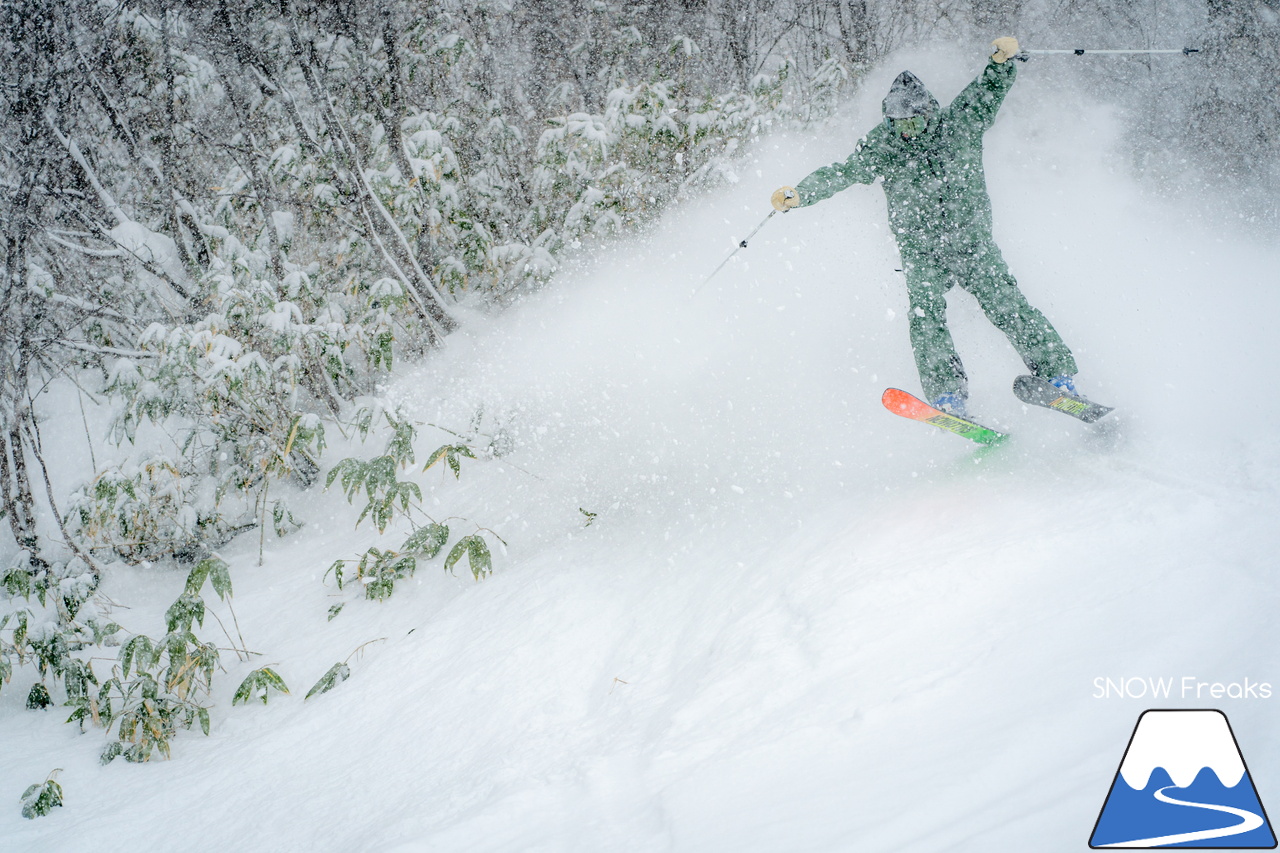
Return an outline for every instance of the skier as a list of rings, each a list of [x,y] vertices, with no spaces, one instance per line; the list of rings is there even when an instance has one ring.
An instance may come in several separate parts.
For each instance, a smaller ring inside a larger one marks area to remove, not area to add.
[[[1004,332],[1033,375],[1047,380],[1074,398],[1075,359],[1049,321],[1026,301],[993,239],[991,207],[982,166],[982,140],[1016,75],[1015,63],[1008,61],[1019,51],[1016,39],[1004,36],[993,41],[994,52],[982,73],[944,110],[916,76],[905,70],[895,79],[883,104],[884,121],[861,139],[848,159],[814,171],[795,187],[781,187],[770,200],[777,211],[815,204],[854,184],[868,184],[882,178],[890,224],[900,250],[910,300],[909,335],[925,395],[935,408],[963,417],[967,415],[967,378],[947,325],[945,293],[957,283],[976,298],[989,320]]]

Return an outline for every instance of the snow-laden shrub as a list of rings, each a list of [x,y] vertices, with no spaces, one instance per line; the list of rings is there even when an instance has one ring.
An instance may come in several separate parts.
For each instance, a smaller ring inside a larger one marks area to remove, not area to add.
[[[102,470],[93,482],[73,494],[68,505],[69,529],[93,550],[113,552],[127,562],[139,562],[168,556],[189,547],[198,539],[201,527],[216,523],[216,516],[202,518],[185,491],[190,484],[172,460],[157,455],[141,461]]]
[[[233,4],[142,7],[84,0],[21,19],[37,37],[10,40],[8,79],[17,106],[0,123],[0,154],[13,190],[4,196],[6,220],[26,230],[7,242],[18,281],[0,312],[8,361],[28,372],[0,388],[0,436],[14,461],[40,458],[40,392],[54,377],[69,376],[115,404],[113,463],[88,471],[51,530],[34,514],[30,471],[14,467],[11,523],[25,556],[0,572],[0,686],[25,667],[37,676],[26,699],[33,709],[68,705],[73,721],[115,733],[102,758],[141,761],[163,755],[178,730],[210,726],[209,698],[220,648],[202,635],[205,581],[227,602],[230,579],[211,550],[244,530],[287,532],[298,527],[274,483],[310,486],[324,469],[325,433],[406,358],[422,355],[460,324],[454,306],[493,307],[548,282],[566,252],[648,223],[676,198],[733,177],[733,160],[770,125],[811,120],[833,104],[844,74],[839,63],[755,63],[721,75],[714,36],[690,35],[647,7],[607,0],[578,9],[556,4],[537,7],[570,43],[549,55],[510,4],[476,10],[465,4],[288,4],[244,10]],[[413,426],[392,420],[387,453],[330,467],[362,517],[397,535],[396,547],[371,548],[331,566],[339,584],[383,600],[424,561],[440,557],[446,571],[468,567],[477,581],[492,572],[493,530],[427,515],[413,476]],[[95,590],[113,560],[187,567],[188,586],[166,613],[163,634],[126,636],[114,664],[93,663],[120,632]],[[498,454],[498,437],[483,445],[474,427],[427,459],[458,475],[469,459]],[[284,679],[262,666],[240,683],[239,700],[283,694]],[[338,663],[308,695],[328,690],[350,671]]]
[[[663,79],[616,87],[608,93],[602,114],[572,113],[550,119],[538,141],[533,186],[545,210],[567,207],[547,243],[556,251],[565,246],[578,247],[584,240],[617,234],[650,221],[674,200],[731,179],[734,156],[772,125],[813,120],[828,115],[849,71],[835,59],[822,64],[815,77],[797,85],[791,64],[784,64],[776,74],[758,75],[749,91],[710,96],[685,94],[675,80]],[[804,110],[794,109],[797,102],[808,104]]]

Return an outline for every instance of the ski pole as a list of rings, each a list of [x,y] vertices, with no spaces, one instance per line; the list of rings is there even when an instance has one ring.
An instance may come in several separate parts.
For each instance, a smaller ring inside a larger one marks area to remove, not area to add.
[[[1028,61],[1032,55],[1051,55],[1055,54],[1064,55],[1107,54],[1113,55],[1130,54],[1173,54],[1190,55],[1201,51],[1197,48],[1185,47],[1178,49],[1048,49],[1025,50],[1015,54],[1013,58],[1023,62]]]
[[[702,281],[694,291],[690,298],[698,293],[740,250],[747,247],[748,243],[778,211],[775,209],[770,212],[756,227],[747,237],[741,240],[736,248],[717,266],[715,270]]]

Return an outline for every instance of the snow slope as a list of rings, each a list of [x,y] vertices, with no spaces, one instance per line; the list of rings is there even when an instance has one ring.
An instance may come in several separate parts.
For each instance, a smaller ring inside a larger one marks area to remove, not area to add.
[[[1229,716],[1264,804],[1280,795],[1280,746],[1273,699],[1095,699],[1094,678],[1165,677],[1280,683],[1275,663],[1279,400],[1267,379],[1277,356],[1277,246],[1240,238],[1224,217],[1144,197],[1123,175],[1108,111],[1059,91],[1029,64],[988,141],[987,162],[999,240],[1028,297],[1053,320],[1082,363],[1081,389],[1121,408],[1120,433],[1102,436],[1056,413],[1025,409],[1008,390],[1021,364],[965,294],[952,296],[953,329],[972,378],[974,409],[1015,437],[993,454],[885,413],[877,400],[887,384],[917,390],[906,333],[906,299],[878,188],[855,188],[819,206],[778,217],[694,299],[689,293],[766,211],[769,191],[849,152],[856,132],[876,119],[877,96],[868,94],[818,139],[770,138],[732,190],[687,204],[654,230],[568,272],[552,289],[498,318],[474,318],[436,358],[402,376],[387,393],[419,421],[462,429],[480,407],[515,440],[505,460],[466,460],[459,482],[435,468],[422,477],[433,511],[493,529],[509,543],[482,584],[427,564],[385,604],[355,600],[331,623],[324,618],[336,591],[320,577],[334,557],[358,553],[379,539],[336,494],[304,496],[305,533],[271,543],[258,569],[255,538],[230,547],[237,619],[259,661],[240,665],[227,653],[212,736],[180,735],[169,763],[97,765],[101,737],[23,709],[20,678],[0,692],[0,811],[4,850],[735,851],[1083,850],[1138,713],[1148,707],[1221,707]],[[133,608],[116,616],[129,630],[154,632],[183,579],[158,569],[113,575],[104,591]],[[229,695],[251,667],[270,663],[294,690],[264,706],[230,708]],[[18,817],[17,795],[58,766],[67,806],[35,822]],[[959,61],[911,62],[945,102],[975,69]],[[302,694],[332,664],[374,639],[352,662],[352,680],[304,704]],[[448,435],[423,426],[419,461]],[[898,68],[873,78],[868,92],[880,93]]]

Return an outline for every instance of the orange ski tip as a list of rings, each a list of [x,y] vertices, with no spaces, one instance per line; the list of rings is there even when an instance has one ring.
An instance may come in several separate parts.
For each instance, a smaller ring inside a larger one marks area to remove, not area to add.
[[[912,395],[899,389],[893,388],[887,388],[882,395],[882,403],[886,408],[895,413],[914,420],[922,420],[937,415],[938,411]]]

